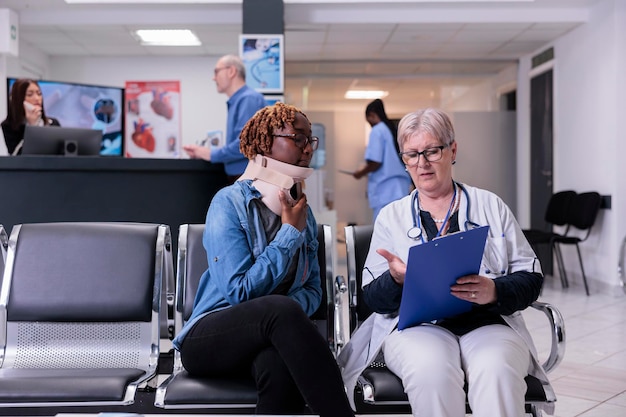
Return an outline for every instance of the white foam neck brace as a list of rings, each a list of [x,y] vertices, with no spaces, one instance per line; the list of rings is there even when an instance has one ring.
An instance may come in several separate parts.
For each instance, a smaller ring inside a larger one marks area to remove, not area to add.
[[[282,207],[279,198],[279,194],[280,190],[284,190],[288,201],[294,203],[289,193],[289,189],[298,182],[302,182],[312,174],[314,169],[306,167],[302,167],[278,161],[274,159],[261,155],[256,155],[255,158],[250,160],[245,171],[239,180],[244,180],[249,179],[253,181],[252,184],[261,194],[263,203],[273,212],[280,216],[282,212]]]

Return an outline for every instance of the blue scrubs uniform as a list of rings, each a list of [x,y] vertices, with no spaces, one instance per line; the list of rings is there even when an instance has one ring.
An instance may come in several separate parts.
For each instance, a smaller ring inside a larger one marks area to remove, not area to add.
[[[374,221],[380,210],[389,203],[408,195],[411,182],[410,177],[406,171],[397,154],[392,133],[384,122],[380,122],[372,128],[365,154],[365,159],[371,161],[381,163],[381,167],[377,170],[368,174],[368,198],[370,206],[374,212]]]

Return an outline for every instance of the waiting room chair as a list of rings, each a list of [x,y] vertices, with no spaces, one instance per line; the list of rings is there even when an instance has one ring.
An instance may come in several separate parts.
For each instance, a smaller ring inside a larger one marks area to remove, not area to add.
[[[154,406],[166,409],[184,409],[239,410],[239,412],[253,412],[257,401],[256,385],[252,378],[202,378],[189,375],[182,365],[179,352],[175,350],[174,361],[174,373],[157,388]],[[207,268],[207,258],[202,242],[204,225],[200,224],[183,225],[179,228],[177,283],[175,306],[175,330],[177,334],[191,315],[195,296],[201,276]],[[332,269],[333,261],[332,233],[329,225],[318,225],[318,239],[319,243],[318,254],[323,292],[322,302],[318,310],[312,317],[323,335],[327,336],[330,349],[334,351],[336,346],[334,323],[334,310],[335,306],[333,298],[327,296],[334,286]]]
[[[14,225],[9,241],[8,255],[0,301],[0,346],[5,347],[0,360],[0,407],[47,407],[125,405],[133,403],[138,386],[154,377],[159,353],[159,318],[161,285],[170,253],[165,247],[171,233],[167,225],[131,223],[42,223]]]
[[[357,414],[410,414],[411,410],[401,380],[387,368],[384,362],[373,362],[369,367],[365,369],[359,378],[354,393]],[[373,229],[371,225],[347,226],[345,229],[348,272],[348,287],[352,322],[356,325],[361,323],[367,318],[363,300],[361,296],[362,292],[356,291],[361,288],[362,278],[362,272],[368,252]],[[550,372],[559,364],[563,357],[565,348],[564,322],[560,312],[552,305],[540,302],[534,302],[532,307],[545,313],[550,324],[552,341],[550,354],[543,366],[546,372]],[[539,380],[530,375],[526,377],[527,388],[526,399],[526,412],[539,417],[542,412],[537,406],[544,403],[551,403],[556,401],[556,396],[549,386],[543,386]],[[467,405],[467,412],[472,413]]]
[[[569,231],[568,216],[568,211],[577,193],[571,190],[565,190],[553,194],[550,199],[547,206],[544,219],[549,224],[553,226],[565,226],[563,233],[557,233],[552,230],[548,231],[536,229],[527,229],[523,230],[527,240],[537,253],[540,245],[547,245],[550,249],[550,257],[553,250],[556,257],[559,274],[563,288],[567,288],[568,284],[567,277],[560,248],[555,242],[555,238],[565,235]]]
[[[599,193],[595,192],[584,192],[576,195],[569,206],[567,212],[567,222],[570,227],[565,235],[555,235],[552,239],[560,254],[560,245],[574,245],[576,248],[584,286],[587,295],[589,295],[589,290],[579,246],[579,244],[587,239],[594,224],[601,206],[601,197]],[[583,236],[572,235],[572,230],[571,226],[583,232]]]

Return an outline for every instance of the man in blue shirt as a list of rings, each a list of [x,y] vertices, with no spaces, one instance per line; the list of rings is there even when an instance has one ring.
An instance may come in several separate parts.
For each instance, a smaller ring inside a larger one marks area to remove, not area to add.
[[[245,84],[245,67],[241,59],[234,55],[226,55],[219,59],[214,70],[213,80],[216,84],[218,92],[226,94],[229,98],[227,102],[228,110],[226,136],[226,146],[212,151],[211,148],[195,145],[185,145],[183,148],[191,158],[200,158],[211,162],[224,163],[226,173],[231,183],[235,181],[244,171],[248,163],[248,159],[241,154],[239,147],[240,142],[239,137],[246,122],[260,109],[266,106],[264,96]]]

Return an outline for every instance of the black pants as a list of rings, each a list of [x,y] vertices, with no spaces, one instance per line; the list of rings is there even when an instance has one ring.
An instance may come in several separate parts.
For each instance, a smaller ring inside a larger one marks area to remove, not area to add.
[[[325,340],[297,302],[283,295],[270,295],[248,301],[224,310],[209,314],[196,323],[185,338],[181,347],[181,359],[186,370],[191,374],[203,376],[213,376],[252,375],[256,382],[258,393],[257,414],[293,414],[302,412],[305,402],[314,413],[324,417],[341,417],[354,415],[349,405],[339,370]]]

